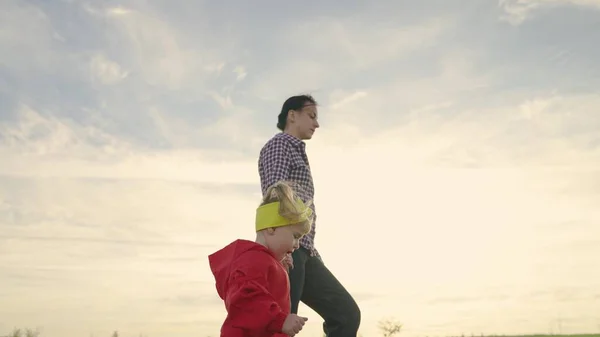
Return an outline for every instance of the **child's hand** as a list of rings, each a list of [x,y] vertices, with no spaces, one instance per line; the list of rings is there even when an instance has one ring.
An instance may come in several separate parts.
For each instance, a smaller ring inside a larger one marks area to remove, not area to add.
[[[291,255],[292,254],[286,254],[282,261],[281,261],[285,268],[289,270],[289,269],[293,269],[293,259]]]
[[[304,325],[307,320],[307,318],[299,316],[295,314],[289,314],[285,320],[282,328],[282,332],[286,334],[291,337],[292,337],[296,334],[301,331]]]

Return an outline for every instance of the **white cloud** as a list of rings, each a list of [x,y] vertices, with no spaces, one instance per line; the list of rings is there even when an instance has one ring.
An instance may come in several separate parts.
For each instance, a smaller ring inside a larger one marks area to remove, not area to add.
[[[519,25],[525,21],[537,10],[541,8],[546,8],[557,7],[567,5],[572,5],[586,7],[590,7],[594,9],[600,9],[600,0],[499,0],[499,6],[505,11],[505,15],[501,16],[501,19],[506,21],[513,25]]]
[[[119,329],[122,333],[135,334],[142,332],[154,334],[161,330],[178,329],[178,320],[202,319],[216,322],[222,315],[221,308],[215,304],[206,257],[211,252],[238,236],[252,239],[252,223],[244,220],[252,217],[255,202],[231,190],[215,189],[208,192],[199,186],[150,181],[130,182],[126,181],[65,179],[18,179],[7,185],[3,176],[0,193],[10,201],[8,207],[19,219],[15,222],[0,216],[0,225],[3,229],[0,239],[0,266],[3,289],[11,289],[11,313],[3,313],[3,329],[19,326],[42,325],[46,333],[60,332],[63,336],[99,333],[107,329]],[[163,303],[165,299],[182,295],[201,297],[195,307]],[[86,324],[65,324],[70,312],[83,309],[85,313],[80,320]],[[209,304],[212,310],[196,318],[197,305],[206,308]],[[151,321],[160,307],[162,320]],[[190,330],[207,329],[200,324]],[[230,209],[236,209],[235,214],[228,214]]]
[[[181,149],[170,152],[151,152],[109,135],[94,127],[81,125],[74,122],[54,117],[46,117],[24,105],[20,110],[18,123],[0,123],[0,131],[3,141],[0,151],[4,163],[0,169],[0,174],[29,177],[43,176],[50,177],[78,177],[124,179],[164,179],[169,177],[184,181],[214,182],[214,176],[229,172],[229,178],[223,177],[222,183],[246,183],[253,180],[254,168],[243,162],[214,162],[207,158],[213,157],[210,151]],[[177,144],[176,139],[167,134],[167,139]],[[179,130],[173,130],[171,135],[177,136]],[[196,131],[185,129],[190,133]]]
[[[114,61],[110,60],[104,55],[97,55],[91,58],[90,64],[91,70],[94,77],[98,79],[101,83],[109,85],[111,84],[115,84],[127,77],[128,73],[127,71],[122,70],[120,65]]]
[[[331,109],[336,110],[363,97],[367,96],[369,94],[365,91],[356,91],[349,94],[345,93],[339,90],[333,92],[330,96],[330,100],[332,100]]]
[[[505,12],[505,15],[501,16],[501,19],[506,21],[513,25],[518,25],[525,21],[528,15],[532,11],[540,6],[540,2],[536,1],[529,1],[499,0],[499,4]]]
[[[219,93],[215,91],[209,91],[208,94],[223,110],[229,110],[233,107],[233,103],[230,96],[228,95],[224,97],[224,96]]]
[[[50,47],[65,40],[56,31],[47,15],[39,8],[32,4],[25,4],[17,0],[9,0],[2,3],[2,11],[0,11],[0,44],[3,50],[0,54],[0,64],[10,65],[12,71],[22,76],[38,71],[45,72],[56,70],[57,66],[67,62]]]
[[[399,154],[399,158],[393,156],[391,160],[404,164],[434,166],[462,166],[464,159],[470,158],[476,166],[489,167],[562,167],[588,169],[600,166],[600,149],[589,145],[598,140],[597,130],[600,126],[591,120],[595,107],[600,105],[595,95],[588,96],[536,99],[545,102],[545,110],[537,109],[535,114],[536,118],[521,118],[522,109],[533,104],[528,101],[523,103],[519,102],[494,109],[462,110],[456,107],[448,109],[446,104],[439,105],[452,120],[441,118],[439,110],[429,106],[419,109],[420,113],[411,115],[400,126],[392,127],[374,136],[359,133],[349,137],[338,137],[340,132],[335,124],[319,130],[319,134],[314,141],[320,150],[322,160],[328,160],[331,147],[342,147],[348,143],[357,144],[361,150],[348,158],[364,158],[365,161],[378,162],[378,167],[387,168],[389,163],[384,164],[377,159],[382,153]],[[373,154],[370,149],[381,149]],[[395,168],[390,168],[389,174],[393,174]],[[340,125],[341,130],[345,130],[346,125]],[[532,108],[525,108],[530,115]],[[478,158],[477,153],[484,156]]]
[[[114,15],[119,16],[126,15],[132,12],[128,9],[123,7],[118,6],[118,7],[109,8],[107,11],[110,15]]]
[[[419,23],[409,27],[388,23],[362,22],[354,19],[338,20],[327,18],[322,18],[294,28],[289,34],[289,41],[300,41],[303,37],[310,36],[303,44],[308,53],[321,56],[320,59],[325,60],[338,68],[362,69],[419,50],[433,46],[442,35],[452,29],[452,22],[441,19],[435,19]]]
[[[195,48],[190,45],[190,32],[179,31],[175,29],[157,15],[153,15],[151,7],[144,7],[143,11],[122,7],[107,8],[103,10],[86,4],[85,8],[91,14],[105,18],[112,25],[109,34],[121,34],[126,40],[127,49],[125,54],[130,58],[130,63],[135,66],[148,84],[155,86],[163,86],[171,90],[181,90],[191,83],[203,87],[203,79],[212,73],[220,71],[224,65],[222,58],[216,53]]]
[[[245,68],[242,66],[236,66],[238,67],[234,68],[233,72],[237,74],[236,80],[241,81],[247,76],[247,72]]]
[[[520,111],[524,119],[536,119],[540,118],[546,108],[552,103],[551,100],[538,99],[534,99],[523,103],[520,107]]]
[[[262,99],[269,100],[278,99],[300,93],[325,94],[323,86],[333,83],[337,83],[336,79],[346,75],[351,68],[353,72],[403,57],[416,51],[433,47],[442,35],[452,30],[454,23],[450,20],[436,19],[419,23],[409,27],[363,22],[350,19],[346,20],[319,18],[296,27],[291,27],[280,36],[281,41],[277,41],[279,49],[287,51],[284,62],[278,62],[259,78],[251,92]],[[289,52],[298,49],[297,41],[303,41],[301,54]],[[280,84],[289,83],[285,87]]]
[[[41,158],[52,156],[58,157],[68,154],[75,157],[84,158],[100,149],[108,153],[115,151],[121,151],[127,148],[128,144],[121,142],[111,135],[105,133],[93,126],[85,125],[79,125],[72,121],[55,117],[51,115],[45,116],[26,105],[22,105],[18,112],[18,119],[16,123],[0,123],[1,138],[3,142],[1,149],[6,155],[27,156],[32,155]],[[7,161],[11,164],[16,164],[16,162]]]
[[[599,103],[595,95],[540,98],[523,102],[517,101],[502,108],[475,111],[463,110],[446,102],[416,108],[400,126],[391,128],[375,137],[365,134],[360,125],[361,115],[352,120],[353,111],[368,107],[353,104],[344,111],[344,117],[323,127],[313,142],[324,147],[323,159],[330,157],[327,151],[337,151],[353,144],[362,144],[358,149],[389,148],[390,153],[402,152],[406,162],[423,164],[462,165],[470,162],[486,166],[523,165],[546,166],[563,165],[574,162],[583,167],[593,167],[598,164],[599,152],[586,146],[597,137],[593,131],[599,127],[589,120]],[[182,149],[186,146],[186,138],[198,133],[206,135],[226,135],[236,142],[252,142],[256,153],[264,140],[264,136],[246,126],[254,116],[249,110],[239,107],[230,116],[199,130],[194,129],[181,120],[154,111],[155,124],[161,127],[163,137],[181,150],[155,152],[135,146],[93,127],[80,125],[72,121],[44,116],[26,106],[22,106],[18,123],[2,123],[0,129],[5,143],[0,149],[7,163],[1,170],[3,174],[23,176],[92,177],[126,179],[166,179],[182,181],[213,182],[215,176],[222,176],[222,183],[256,183],[254,159],[241,159],[234,162],[214,162],[208,158],[215,157],[207,150]],[[362,151],[346,158],[369,158],[374,162],[382,160]],[[438,109],[444,109],[454,116],[453,123],[439,117]],[[521,132],[506,133],[516,125]],[[382,116],[375,110],[367,110],[368,114]],[[516,149],[513,139],[522,143]]]

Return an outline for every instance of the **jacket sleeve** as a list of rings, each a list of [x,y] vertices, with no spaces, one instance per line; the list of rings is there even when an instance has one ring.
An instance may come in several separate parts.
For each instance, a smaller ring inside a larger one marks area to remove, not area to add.
[[[265,330],[274,333],[281,332],[284,322],[287,317],[275,299],[269,291],[267,279],[268,265],[262,266],[254,260],[252,264],[238,265],[233,271],[231,276],[225,303],[229,318],[232,326],[243,329],[254,330]]]
[[[289,178],[290,166],[290,160],[288,150],[288,144],[282,140],[276,140],[267,145],[262,152],[259,158],[263,173],[260,178],[261,182],[262,193],[264,195],[269,187],[275,183]]]

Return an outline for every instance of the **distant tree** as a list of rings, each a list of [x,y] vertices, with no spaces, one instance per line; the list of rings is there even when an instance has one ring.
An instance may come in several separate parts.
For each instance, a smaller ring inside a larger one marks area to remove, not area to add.
[[[25,335],[27,337],[38,337],[40,334],[40,332],[36,330],[35,331],[30,329],[27,329]]]
[[[112,337],[119,337],[118,331],[114,331],[112,335]]]
[[[16,328],[6,337],[38,337],[41,333],[37,330],[29,329],[24,330]]]
[[[21,329],[14,329],[12,333],[7,336],[8,337],[22,337],[22,334]]]
[[[394,320],[383,320],[379,322],[379,329],[382,333],[384,337],[391,337],[395,335],[400,332],[403,326],[402,324]]]

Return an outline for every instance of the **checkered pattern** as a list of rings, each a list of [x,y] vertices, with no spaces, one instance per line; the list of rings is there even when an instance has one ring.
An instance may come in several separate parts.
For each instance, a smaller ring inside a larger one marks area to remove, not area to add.
[[[293,183],[292,187],[300,198],[305,202],[314,198],[314,189],[312,177],[308,160],[305,150],[305,143],[299,139],[285,133],[279,133],[269,140],[264,146],[260,152],[258,167],[261,183],[261,188],[264,196],[268,187],[277,182],[283,180],[288,181]],[[319,255],[314,246],[316,222],[316,211],[313,203],[311,207],[313,209],[314,219],[310,232],[301,239],[300,245],[310,251],[312,255]]]

